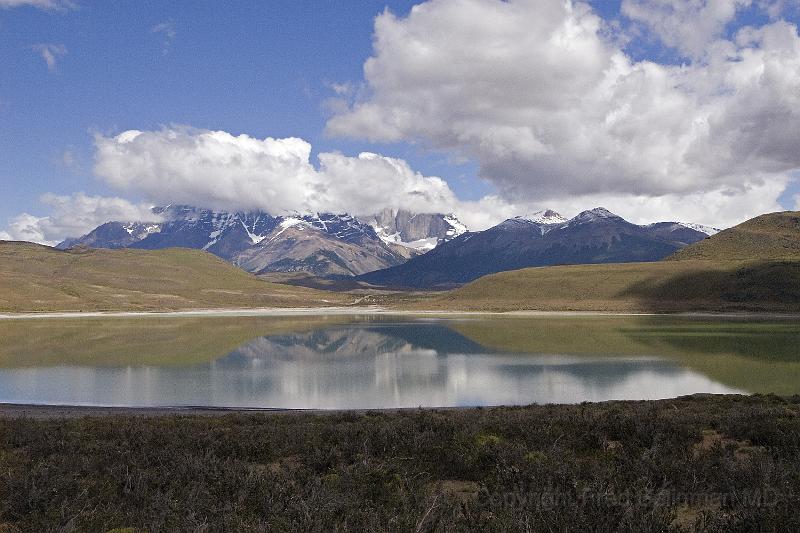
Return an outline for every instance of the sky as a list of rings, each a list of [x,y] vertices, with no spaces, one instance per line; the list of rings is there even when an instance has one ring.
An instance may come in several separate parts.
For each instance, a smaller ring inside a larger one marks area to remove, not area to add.
[[[463,0],[324,2],[308,0],[273,0],[269,2],[30,0],[0,0],[0,238],[53,244],[110,220],[152,219],[151,206],[177,202],[227,210],[328,211],[368,214],[386,206],[424,212],[453,212],[472,229],[483,229],[513,216],[551,207],[569,216],[602,205],[638,224],[671,219],[727,227],[764,212],[800,207],[800,0],[616,0],[585,2],[558,0]]]

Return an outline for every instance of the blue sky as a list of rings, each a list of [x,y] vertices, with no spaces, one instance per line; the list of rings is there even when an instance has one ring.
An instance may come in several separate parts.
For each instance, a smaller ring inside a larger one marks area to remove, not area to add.
[[[381,94],[363,78],[364,63],[373,53],[374,18],[387,8],[404,20],[415,1],[364,0],[349,3],[302,0],[272,0],[268,2],[154,1],[74,1],[73,5],[60,5],[57,0],[27,0],[34,4],[56,2],[56,9],[28,5],[0,8],[0,227],[22,212],[45,216],[49,208],[40,202],[42,194],[69,195],[79,191],[98,196],[122,196],[131,201],[148,201],[152,196],[133,187],[122,192],[94,175],[95,135],[112,136],[129,129],[149,131],[176,124],[255,137],[299,137],[311,143],[313,154],[336,151],[352,156],[366,150],[405,160],[415,172],[444,178],[460,201],[475,201],[499,191],[513,200],[513,188],[502,175],[496,179],[487,168],[498,166],[473,145],[453,145],[451,135],[409,131],[394,139],[378,133],[326,135],[326,125],[333,112],[326,101],[334,96],[333,83],[365,84],[379,106]],[[634,61],[648,60],[667,66],[696,61],[664,43],[655,32],[629,31],[634,24],[620,13],[619,1],[596,1],[592,8],[608,23],[618,20],[629,36],[622,49]],[[726,25],[721,38],[732,38],[742,26],[774,23],[764,9],[755,4],[740,10],[734,21]],[[792,181],[779,197],[784,207],[792,207],[800,187]],[[797,12],[792,1],[779,18],[796,25]],[[54,64],[49,67],[43,56],[44,45],[53,45]],[[653,190],[653,195],[674,191]],[[536,200],[526,196],[519,203]]]
[[[78,190],[100,194],[114,193],[91,176],[93,132],[113,133],[132,128],[147,130],[174,123],[264,137],[303,137],[320,150],[337,149],[351,153],[367,147],[361,143],[330,141],[322,134],[326,117],[321,102],[331,94],[327,83],[360,79],[363,61],[371,52],[372,19],[386,7],[386,2],[363,0],[357,9],[342,9],[338,3],[306,0],[272,0],[268,2],[243,2],[223,5],[218,2],[82,2],[76,10],[50,11],[28,7],[0,10],[0,64],[5,73],[0,80],[0,178],[4,192],[0,207],[0,221],[23,211],[42,211],[37,198],[45,192],[68,194]],[[32,46],[38,43],[63,43],[68,50],[51,73]],[[439,157],[415,158],[434,174],[448,170]],[[162,22],[173,26],[175,38],[151,30]],[[402,14],[413,2],[392,2],[390,8]],[[392,151],[399,156],[411,156],[414,151],[400,145]],[[63,157],[68,150],[75,158],[74,168],[65,167]]]

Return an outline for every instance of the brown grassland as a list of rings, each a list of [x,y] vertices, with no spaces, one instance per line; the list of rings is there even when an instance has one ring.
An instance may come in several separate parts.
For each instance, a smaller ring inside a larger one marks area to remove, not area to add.
[[[321,307],[351,302],[354,298],[341,294],[265,282],[208,253],[186,249],[169,249],[156,251],[85,249],[62,251],[34,244],[0,241],[0,312],[85,311],[158,311],[206,308],[257,307]]]

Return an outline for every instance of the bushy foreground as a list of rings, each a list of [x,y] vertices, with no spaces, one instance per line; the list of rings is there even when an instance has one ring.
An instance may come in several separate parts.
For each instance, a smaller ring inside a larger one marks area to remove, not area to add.
[[[120,416],[74,419],[0,419],[0,531],[107,531],[118,527],[138,531],[441,531],[445,530],[594,531],[799,531],[800,523],[800,398],[754,397],[694,397],[654,402],[617,402],[568,406],[327,414],[237,414],[221,416]]]

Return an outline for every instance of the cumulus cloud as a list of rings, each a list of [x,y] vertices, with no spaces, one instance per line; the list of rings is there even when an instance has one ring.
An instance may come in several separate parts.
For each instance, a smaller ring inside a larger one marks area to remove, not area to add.
[[[481,176],[494,184],[503,200],[512,203],[569,203],[571,198],[610,197],[655,199],[652,205],[665,205],[676,198],[753,198],[782,186],[789,171],[800,167],[800,38],[794,25],[778,20],[758,28],[742,28],[731,42],[718,38],[720,30],[745,1],[682,2],[710,21],[703,40],[713,39],[702,59],[679,66],[635,60],[607,37],[606,24],[585,3],[557,0],[431,0],[414,7],[405,18],[387,11],[375,18],[374,53],[364,64],[365,91],[327,122],[328,134],[380,142],[410,141],[459,153],[478,161]],[[653,2],[667,6],[678,2],[627,1],[627,10]],[[759,198],[760,205],[774,203],[774,198]]]
[[[758,0],[758,6],[772,19],[776,19],[783,15],[784,13],[796,11],[800,11],[800,0]]]
[[[692,222],[719,228],[727,228],[764,213],[784,210],[776,200],[786,187],[788,180],[767,180],[759,185],[749,186],[743,190],[739,189],[721,189],[703,193],[697,193],[688,195],[672,194],[655,197],[643,195],[593,195],[562,199],[550,203],[564,214],[570,216],[588,207],[603,206],[635,223],[644,224],[659,221],[669,221]]]
[[[426,176],[415,170],[404,160],[364,152],[354,157],[335,152],[320,153],[317,167],[310,161],[311,145],[302,139],[262,139],[220,131],[201,130],[183,126],[174,126],[155,131],[130,130],[115,136],[96,136],[95,173],[108,184],[120,190],[143,195],[156,204],[181,203],[226,210],[264,210],[271,213],[328,211],[368,214],[385,207],[403,208],[416,212],[453,212],[472,229],[485,229],[507,218],[536,210],[552,208],[570,216],[588,208],[602,205],[635,222],[644,223],[659,220],[679,220],[718,225],[732,225],[757,214],[777,208],[776,199],[786,183],[780,180],[763,180],[760,185],[734,189],[720,189],[696,195],[668,194],[654,199],[646,195],[594,193],[554,199],[513,201],[492,195],[473,201],[460,200],[446,182],[438,177]]]
[[[26,213],[21,214],[12,219],[5,230],[0,232],[0,240],[18,240],[50,245],[54,245],[69,237],[75,237],[83,235],[105,222],[114,221],[157,221],[158,217],[154,215],[147,205],[135,204],[121,198],[113,198],[87,195],[83,193],[77,193],[69,196],[62,196],[50,194],[44,195],[40,201],[52,211],[46,216],[37,216]]]
[[[67,50],[64,44],[41,43],[43,44],[39,44],[33,45],[32,49],[40,54],[40,55],[45,62],[49,71],[53,73],[56,69],[58,60],[62,57],[67,54]]]
[[[475,201],[460,200],[443,179],[422,175],[402,160],[365,152],[353,158],[339,153],[321,153],[317,168],[310,161],[311,145],[302,139],[258,139],[250,136],[182,127],[174,127],[148,132],[131,130],[112,137],[96,136],[96,174],[109,184],[121,190],[143,195],[156,204],[181,203],[228,210],[264,210],[272,213],[328,211],[368,214],[384,207],[404,208],[417,212],[453,212],[473,230],[484,229],[516,215],[552,207],[568,217],[588,208],[602,205],[636,223],[670,220],[697,222],[720,227],[730,226],[763,212],[779,210],[776,199],[786,185],[786,181],[766,180],[755,186],[688,195],[670,194],[654,198],[646,195],[590,194],[551,200],[513,202],[492,194]],[[46,217],[24,213],[12,219],[0,236],[1,240],[23,240],[53,245],[69,237],[77,237],[108,221],[157,221],[148,204],[78,193],[70,196],[44,195],[41,200],[51,211]]]
[[[738,11],[751,5],[753,0],[623,0],[620,11],[630,19],[644,25],[666,45],[676,49],[688,57],[699,58],[705,55],[708,44],[718,39],[722,34],[728,24],[734,20]],[[772,5],[769,9],[777,9]]]
[[[127,131],[113,137],[96,136],[95,173],[107,183],[121,190],[138,192],[158,203],[183,203],[232,210],[260,209],[276,213],[291,211],[326,211],[364,213],[383,205],[420,211],[448,209],[458,200],[445,181],[439,178],[423,176],[401,160],[364,152],[355,158],[334,152],[319,154],[318,169],[310,160],[312,146],[300,138],[260,139],[243,134],[238,136],[222,131],[201,130],[182,126],[176,126],[154,131]]]

